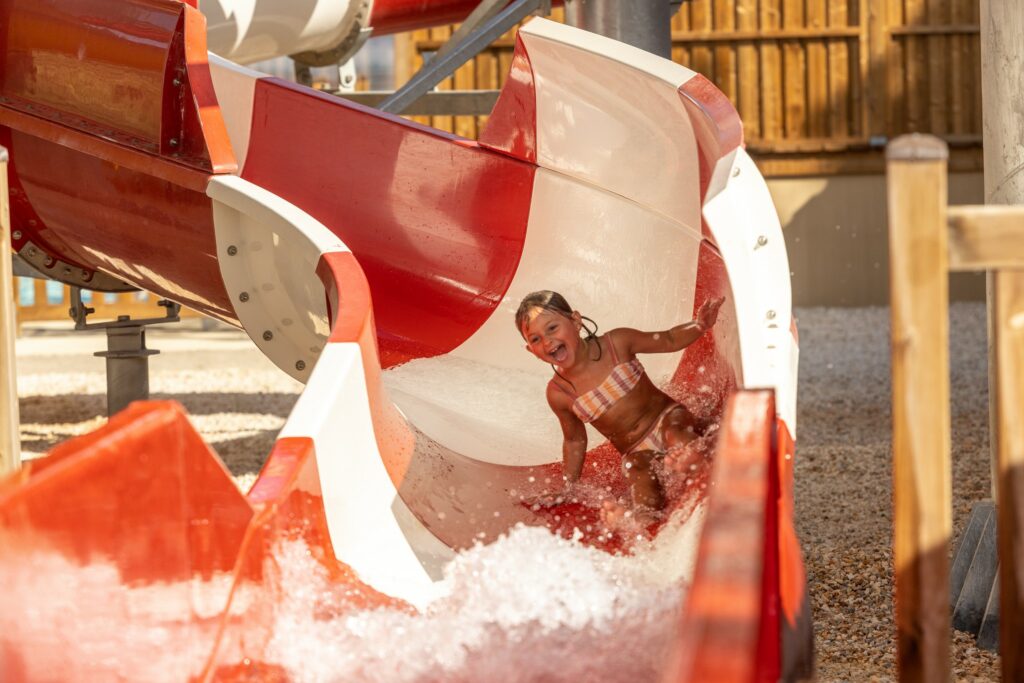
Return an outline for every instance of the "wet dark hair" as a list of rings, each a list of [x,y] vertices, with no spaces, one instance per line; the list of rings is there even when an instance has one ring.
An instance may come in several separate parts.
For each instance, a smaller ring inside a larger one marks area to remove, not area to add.
[[[532,293],[523,298],[515,315],[515,325],[525,339],[524,326],[528,320],[529,312],[533,309],[537,308],[571,318],[573,310],[565,298],[559,293],[549,290],[541,290]],[[588,342],[593,341],[597,342],[598,325],[590,318],[585,316],[581,316],[586,334],[584,338]],[[601,345],[598,341],[596,345],[598,352],[597,358],[592,360],[600,360],[602,353]],[[586,321],[592,325],[593,329],[587,326]]]

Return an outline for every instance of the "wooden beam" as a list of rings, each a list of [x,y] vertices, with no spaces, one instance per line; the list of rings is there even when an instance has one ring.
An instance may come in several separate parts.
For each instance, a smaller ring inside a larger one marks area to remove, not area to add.
[[[944,25],[932,25],[928,26],[920,25],[896,26],[889,28],[888,33],[894,38],[898,38],[908,36],[942,36],[975,35],[980,32],[980,26],[976,24],[946,24]]]
[[[8,151],[0,146],[0,476],[20,467],[21,454],[20,445],[20,428],[16,373],[15,340],[16,333],[14,312],[15,306],[13,287],[13,275],[10,256],[11,249],[7,168]]]
[[[894,553],[896,591],[897,661],[899,681],[946,681],[950,679],[950,627],[948,549],[952,526],[950,441],[948,330],[947,164],[948,148],[939,140],[929,136],[911,135],[898,138],[887,149],[887,170],[890,253],[891,329],[892,336]]]
[[[1005,269],[1024,269],[1024,205],[1008,206],[989,205],[985,206],[964,206],[950,207],[948,211],[948,221],[950,232],[950,270],[969,271]]]
[[[1019,647],[1024,637],[1024,488],[1024,393],[1024,271],[998,271],[993,274],[991,290],[994,338],[996,413],[996,465],[998,497],[997,516],[1000,600],[1000,652],[1002,659],[1002,677],[1004,681],[1020,681],[1024,675],[1024,655]]]
[[[1020,455],[1024,448],[1019,413],[1012,417],[1005,416],[1004,411],[1024,408],[1020,395],[1021,384],[1014,387],[1009,383],[1024,379],[1021,338],[1024,295],[1019,273],[990,273],[988,295],[990,343],[990,389],[991,441],[996,447],[993,469],[998,519],[1000,578],[1000,634],[1003,681],[1024,680],[1024,656],[1019,647],[1024,634],[1024,588],[1020,575],[1024,549],[1020,544],[1023,526],[1019,518],[1024,503]],[[1024,108],[1024,90],[1021,86],[1020,64],[1024,58],[1024,19],[1019,0],[982,0],[980,7],[985,188],[986,204],[1024,204],[1024,128],[1020,124],[1020,115]]]

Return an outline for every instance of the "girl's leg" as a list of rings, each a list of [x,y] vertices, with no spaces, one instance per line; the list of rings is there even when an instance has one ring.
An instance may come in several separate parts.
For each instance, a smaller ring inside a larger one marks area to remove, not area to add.
[[[688,444],[698,438],[705,431],[706,426],[700,424],[690,411],[682,405],[678,405],[666,414],[662,423],[662,436],[667,449],[671,449],[676,446]]]
[[[653,451],[640,451],[627,454],[623,457],[625,473],[630,489],[634,505],[642,505],[655,510],[661,510],[665,505],[664,493],[653,467],[653,463],[657,453]]]
[[[698,464],[699,456],[695,449],[688,446],[706,431],[707,425],[700,424],[689,410],[680,405],[668,413],[663,420],[662,429],[662,435],[666,448],[666,466],[678,472],[683,472]]]

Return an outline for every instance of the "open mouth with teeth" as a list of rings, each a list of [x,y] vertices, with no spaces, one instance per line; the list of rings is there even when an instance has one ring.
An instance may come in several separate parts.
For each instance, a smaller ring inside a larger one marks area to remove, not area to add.
[[[561,364],[568,358],[568,350],[565,344],[560,343],[549,351],[549,356],[557,363]]]

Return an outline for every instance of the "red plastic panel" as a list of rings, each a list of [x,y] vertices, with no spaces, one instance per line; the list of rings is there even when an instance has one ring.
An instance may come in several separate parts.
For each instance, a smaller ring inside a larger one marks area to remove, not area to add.
[[[778,488],[773,489],[777,453],[774,398],[771,391],[741,391],[730,398],[722,423],[712,476],[714,485],[709,495],[707,515],[699,545],[697,564],[683,616],[677,662],[668,680],[696,683],[749,683],[755,680],[777,680],[779,672],[778,626],[765,630],[762,616],[766,593],[764,583],[766,572],[777,577],[777,569],[764,566],[766,545],[775,545],[774,524],[766,511],[777,502]],[[766,598],[777,597],[777,589],[772,589]]]
[[[329,343],[357,343],[360,348],[366,388],[375,439],[385,467],[396,488],[402,487],[413,451],[413,434],[408,424],[400,415],[392,402],[384,397],[379,356],[369,286],[360,266],[353,255],[347,252],[329,252],[323,254],[317,268],[317,275],[324,284],[327,293],[331,330]]]
[[[694,314],[705,301],[725,297],[725,302],[714,332],[704,335],[687,348],[669,385],[681,396],[698,397],[702,404],[700,414],[709,416],[721,414],[726,400],[740,384],[741,378],[736,376],[736,369],[741,366],[735,321],[732,293],[725,264],[717,248],[705,240],[700,243],[694,298]],[[719,331],[725,328],[727,319],[731,319],[730,345],[719,341]]]
[[[234,161],[212,89],[206,62],[205,20],[198,11],[175,0],[79,0],[70,3],[53,0],[1,0],[0,25],[5,26],[0,43],[0,105],[153,154],[163,154],[181,163],[217,173],[235,169]]]
[[[372,290],[382,359],[385,367],[413,358],[449,352],[479,328],[500,301],[519,262],[527,224],[535,167],[436,131],[274,79],[263,79],[256,83],[251,141],[243,176],[303,209],[338,235],[357,257]]]
[[[521,38],[517,33],[515,48],[508,78],[491,113],[486,127],[479,139],[481,146],[500,151],[530,162],[536,162],[536,96],[533,72],[527,51]]]
[[[191,426],[179,405],[171,402],[135,402],[100,429],[57,446],[48,458],[29,464],[20,477],[27,480],[17,488],[0,490],[0,533],[3,539],[1,558],[38,550],[58,551],[79,565],[101,560],[113,562],[125,583],[182,580],[231,569],[252,511],[231,480],[230,476]]]
[[[11,156],[16,162],[19,191],[18,203],[12,202],[13,225],[23,227],[30,235],[37,230],[49,246],[74,245],[68,259],[119,276],[141,287],[225,320],[234,321],[234,313],[218,271],[211,200],[201,191],[189,189],[144,172],[140,172],[33,136],[14,133],[11,140]],[[20,212],[28,205],[35,210],[24,215]]]
[[[281,668],[262,664],[276,614],[275,609],[282,596],[293,587],[284,582],[280,572],[266,570],[273,565],[281,543],[300,542],[315,561],[325,569],[331,585],[329,594],[323,595],[324,607],[334,619],[348,611],[387,607],[412,612],[413,608],[404,602],[381,593],[359,580],[351,568],[336,559],[325,518],[314,444],[310,438],[284,438],[277,441],[247,499],[257,512],[240,553],[231,600],[220,617],[222,625],[201,679],[217,681],[259,681],[288,680]],[[235,599],[248,583],[257,589],[247,592],[245,599]]]
[[[705,200],[709,182],[718,160],[743,144],[743,135],[742,124],[737,111],[725,95],[711,81],[698,73],[679,88],[680,96],[689,114],[698,143],[699,153],[701,185],[701,202]]]

